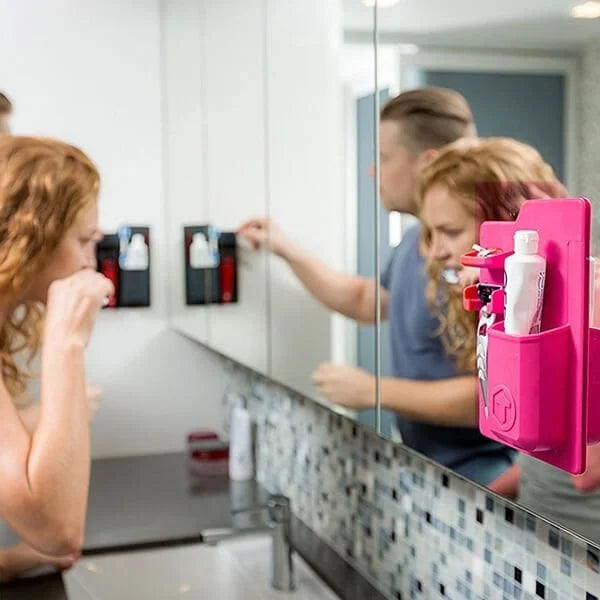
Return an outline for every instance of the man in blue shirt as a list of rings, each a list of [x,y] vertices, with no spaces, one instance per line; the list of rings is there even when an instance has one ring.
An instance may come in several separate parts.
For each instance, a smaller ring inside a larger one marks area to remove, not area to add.
[[[396,413],[403,442],[435,460],[480,483],[489,484],[512,463],[512,451],[482,436],[477,429],[478,413],[476,380],[474,374],[458,374],[436,334],[438,323],[430,311],[425,297],[426,273],[418,225],[406,232],[385,270],[380,281],[338,273],[293,244],[275,224],[263,219],[253,219],[240,227],[240,233],[257,247],[268,244],[271,250],[286,261],[307,290],[325,306],[359,322],[374,323],[376,286],[380,285],[382,318],[390,320],[393,377],[382,378],[381,387],[381,406]],[[441,88],[423,88],[405,92],[389,101],[382,110],[380,128],[380,184],[382,203],[387,210],[416,215],[418,210],[415,197],[418,174],[435,156],[441,147],[460,138],[476,134],[472,113],[466,100],[457,92]],[[323,364],[314,372],[313,380],[319,392],[334,403],[356,409],[371,408],[374,404],[375,379],[371,374],[353,367]]]

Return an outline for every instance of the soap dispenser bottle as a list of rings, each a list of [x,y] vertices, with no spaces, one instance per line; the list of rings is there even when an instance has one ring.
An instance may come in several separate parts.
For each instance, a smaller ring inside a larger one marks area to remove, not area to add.
[[[195,232],[193,235],[189,250],[189,261],[191,269],[205,269],[213,267],[213,260],[206,236],[201,232]]]
[[[235,406],[232,410],[230,423],[229,456],[229,473],[230,479],[238,481],[246,481],[252,479],[254,475],[254,455],[252,429],[253,429],[251,416],[248,410],[242,406]]]
[[[132,236],[131,241],[127,249],[124,268],[127,270],[132,270],[139,271],[148,269],[149,257],[148,247],[145,242],[144,236],[140,233],[134,233]]]
[[[134,306],[141,307],[150,305],[150,233],[148,227],[134,227],[126,226],[119,229],[118,234],[120,245],[119,265],[120,269],[119,306]]]

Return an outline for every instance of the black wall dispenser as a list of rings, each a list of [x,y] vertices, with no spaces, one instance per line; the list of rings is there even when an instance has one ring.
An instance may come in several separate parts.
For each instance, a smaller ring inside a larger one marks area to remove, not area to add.
[[[104,238],[98,243],[97,252],[98,270],[111,280],[115,288],[115,294],[109,301],[107,308],[126,307],[145,307],[150,306],[150,231],[148,226],[121,226],[115,234],[105,234]]]
[[[232,232],[221,232],[211,225],[184,226],[184,245],[186,300],[186,305],[221,304],[237,303],[238,299],[237,248],[236,234]]]

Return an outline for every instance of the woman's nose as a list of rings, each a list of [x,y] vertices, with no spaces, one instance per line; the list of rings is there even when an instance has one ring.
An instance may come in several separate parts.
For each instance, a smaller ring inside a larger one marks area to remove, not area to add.
[[[97,267],[97,259],[95,251],[90,251],[88,254],[87,252],[83,262],[84,263],[82,268],[96,269]]]
[[[445,246],[439,238],[438,236],[433,235],[431,240],[430,249],[430,255],[432,259],[437,260],[442,260],[447,259],[449,254]]]

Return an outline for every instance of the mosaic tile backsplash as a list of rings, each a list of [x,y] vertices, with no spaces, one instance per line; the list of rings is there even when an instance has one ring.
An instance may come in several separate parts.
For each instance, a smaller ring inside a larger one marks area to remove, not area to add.
[[[382,592],[393,599],[496,600],[600,600],[600,550],[457,476],[400,445],[378,437],[373,431],[236,365],[229,364],[229,399],[234,395],[243,396],[257,423],[257,476],[263,487],[290,496],[294,512],[336,551],[373,580]]]

